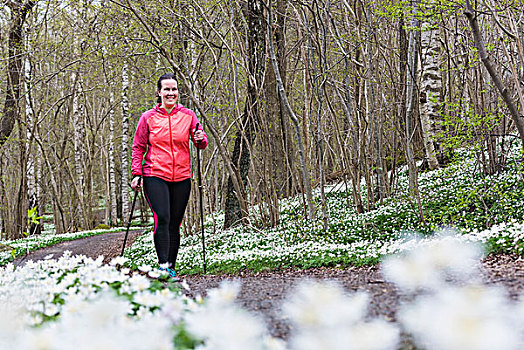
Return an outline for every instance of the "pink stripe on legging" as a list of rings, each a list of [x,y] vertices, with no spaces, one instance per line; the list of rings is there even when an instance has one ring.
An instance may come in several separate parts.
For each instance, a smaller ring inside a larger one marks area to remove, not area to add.
[[[147,195],[145,191],[143,191],[145,197],[147,202],[150,207],[151,211],[153,212],[154,220],[154,230],[153,234],[156,234],[158,221],[157,215],[155,211],[154,211]]]

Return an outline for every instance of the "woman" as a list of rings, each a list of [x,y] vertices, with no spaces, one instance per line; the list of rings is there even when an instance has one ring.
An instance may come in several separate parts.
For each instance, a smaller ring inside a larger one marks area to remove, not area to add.
[[[132,149],[132,189],[136,191],[140,190],[142,179],[145,196],[154,215],[154,242],[160,270],[165,271],[174,279],[178,279],[174,270],[180,243],[180,227],[190,194],[191,184],[191,167],[189,149],[189,136],[198,149],[205,149],[208,143],[208,139],[201,126],[194,112],[177,103],[179,94],[177,81],[171,72],[160,76],[157,85],[158,104],[150,110],[143,113],[139,120],[135,134]]]

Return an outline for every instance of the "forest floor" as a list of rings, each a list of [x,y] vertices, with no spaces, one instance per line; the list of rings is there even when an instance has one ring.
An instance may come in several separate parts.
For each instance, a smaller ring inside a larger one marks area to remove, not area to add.
[[[407,300],[408,296],[401,293],[393,284],[386,282],[380,272],[380,266],[365,266],[363,267],[329,268],[291,269],[254,273],[246,271],[240,271],[236,274],[210,275],[192,275],[180,276],[190,285],[190,291],[185,291],[191,298],[200,295],[205,297],[209,289],[217,287],[223,280],[239,280],[242,286],[237,302],[239,306],[261,317],[265,322],[271,335],[278,338],[286,339],[290,332],[290,325],[281,315],[281,307],[287,296],[290,295],[297,283],[303,279],[324,280],[335,280],[348,291],[365,291],[370,295],[369,316],[374,317],[379,316],[389,320],[394,320],[396,311],[403,300]],[[23,265],[25,261],[43,259],[52,253],[54,258],[59,258],[67,249],[74,255],[83,255],[94,258],[103,255],[105,263],[120,255],[125,232],[113,232],[87,238],[62,243],[33,252],[16,260],[14,265]],[[524,259],[516,255],[490,255],[481,262],[484,283],[504,286],[512,299],[517,299],[524,291]],[[127,246],[131,245],[134,240],[143,231],[129,231]]]

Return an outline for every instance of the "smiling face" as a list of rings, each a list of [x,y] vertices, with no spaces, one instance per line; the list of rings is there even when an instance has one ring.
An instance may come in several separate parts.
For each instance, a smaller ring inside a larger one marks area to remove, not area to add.
[[[157,92],[159,97],[161,98],[161,102],[163,107],[167,110],[171,110],[176,105],[179,93],[177,81],[173,79],[166,79],[161,81],[161,89]]]

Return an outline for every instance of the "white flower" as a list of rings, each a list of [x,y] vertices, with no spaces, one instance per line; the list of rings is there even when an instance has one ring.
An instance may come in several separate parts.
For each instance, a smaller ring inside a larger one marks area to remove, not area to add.
[[[53,350],[57,348],[57,342],[59,342],[55,333],[51,328],[47,327],[43,327],[26,333],[26,349],[37,350]]]
[[[286,344],[283,340],[267,336],[269,337],[265,337],[263,343],[266,350],[286,350]]]
[[[184,304],[180,298],[171,298],[164,303],[162,307],[162,314],[169,319],[170,319],[173,324],[177,324],[182,318],[185,311]]]
[[[60,308],[55,304],[51,303],[47,303],[45,306],[44,310],[44,314],[49,317],[57,315],[60,312]]]
[[[125,257],[121,256],[119,256],[111,260],[110,265],[113,266],[121,266],[125,264],[129,259]]]
[[[263,349],[263,337],[266,331],[262,323],[257,318],[238,308],[234,303],[234,301],[240,289],[240,284],[237,282],[226,281],[221,283],[219,288],[209,291],[209,296],[206,303],[187,315],[185,319],[188,331],[198,337],[205,340],[205,348],[220,350]]]
[[[334,282],[321,282],[303,281],[298,287],[295,293],[289,297],[288,301],[283,308],[284,314],[298,327],[306,328],[329,327],[340,324],[349,325],[359,321],[365,316],[368,300],[368,296],[364,293],[357,293],[351,296],[346,295],[343,289]]]
[[[283,308],[285,313],[291,321],[293,330],[290,345],[293,350],[311,350],[315,349],[332,350],[395,350],[399,339],[399,332],[396,326],[380,320],[375,320],[368,322],[364,322],[368,297],[366,293],[356,293],[348,296],[341,287],[333,282],[321,282],[303,281],[298,287],[296,292],[291,295]]]
[[[148,272],[148,276],[151,278],[158,279],[160,276],[161,275],[159,271],[158,271],[153,270]]]
[[[290,341],[290,348],[293,350],[316,350],[320,349],[325,350],[349,350],[348,345],[350,342],[350,338],[348,333],[336,328],[332,328],[330,329],[320,329],[310,332],[303,332],[293,335]]]
[[[359,323],[350,329],[349,333],[350,341],[347,345],[347,349],[362,350],[397,350],[400,339],[400,332],[397,326],[383,320],[377,319],[372,321]]]
[[[187,291],[190,291],[190,287],[186,280],[185,279],[180,283],[183,288]]]
[[[128,279],[130,286],[131,290],[136,291],[143,291],[150,287],[150,281],[144,276],[136,274],[132,277]]]
[[[258,319],[233,305],[229,305],[216,308],[212,307],[203,307],[199,310],[186,316],[186,322],[188,331],[199,338],[204,339],[207,348],[217,350],[243,350],[248,349],[252,350],[263,349],[263,336],[266,332],[262,324]]]
[[[382,264],[382,272],[387,279],[397,284],[400,288],[408,291],[412,291],[422,287],[431,288],[437,287],[441,282],[440,275],[436,274],[435,266],[427,259],[425,255],[419,254],[413,255],[415,254],[404,257],[392,256],[385,259]]]
[[[423,297],[411,305],[405,306],[399,314],[399,318],[407,330],[413,334],[418,343],[431,350],[461,350],[520,349],[522,344],[519,345],[519,329],[513,324],[512,313],[512,307],[506,299],[504,293],[496,288],[477,285],[472,285],[459,288],[445,288],[432,295]]]
[[[96,324],[102,327],[106,324],[111,324],[121,317],[126,315],[132,312],[132,308],[129,302],[122,298],[116,298],[111,291],[100,295],[83,309],[78,317],[68,314],[62,315],[62,321],[73,326],[80,326],[92,324]]]
[[[211,289],[208,293],[208,298],[207,302],[216,306],[228,305],[233,303],[236,299],[240,291],[241,286],[240,282],[236,281],[230,281],[226,280],[221,282],[218,288]]]
[[[138,267],[139,272],[140,271],[146,273],[152,270],[152,267],[149,265],[144,264]]]
[[[465,242],[461,239],[449,236],[445,236],[440,238],[417,242],[414,249],[400,256],[392,256],[385,259],[382,265],[382,271],[386,278],[398,285],[401,288],[408,291],[413,291],[420,288],[433,289],[437,289],[445,282],[447,277],[452,276],[456,279],[464,280],[473,278],[478,271],[477,265],[482,255],[482,251],[478,245]]]

